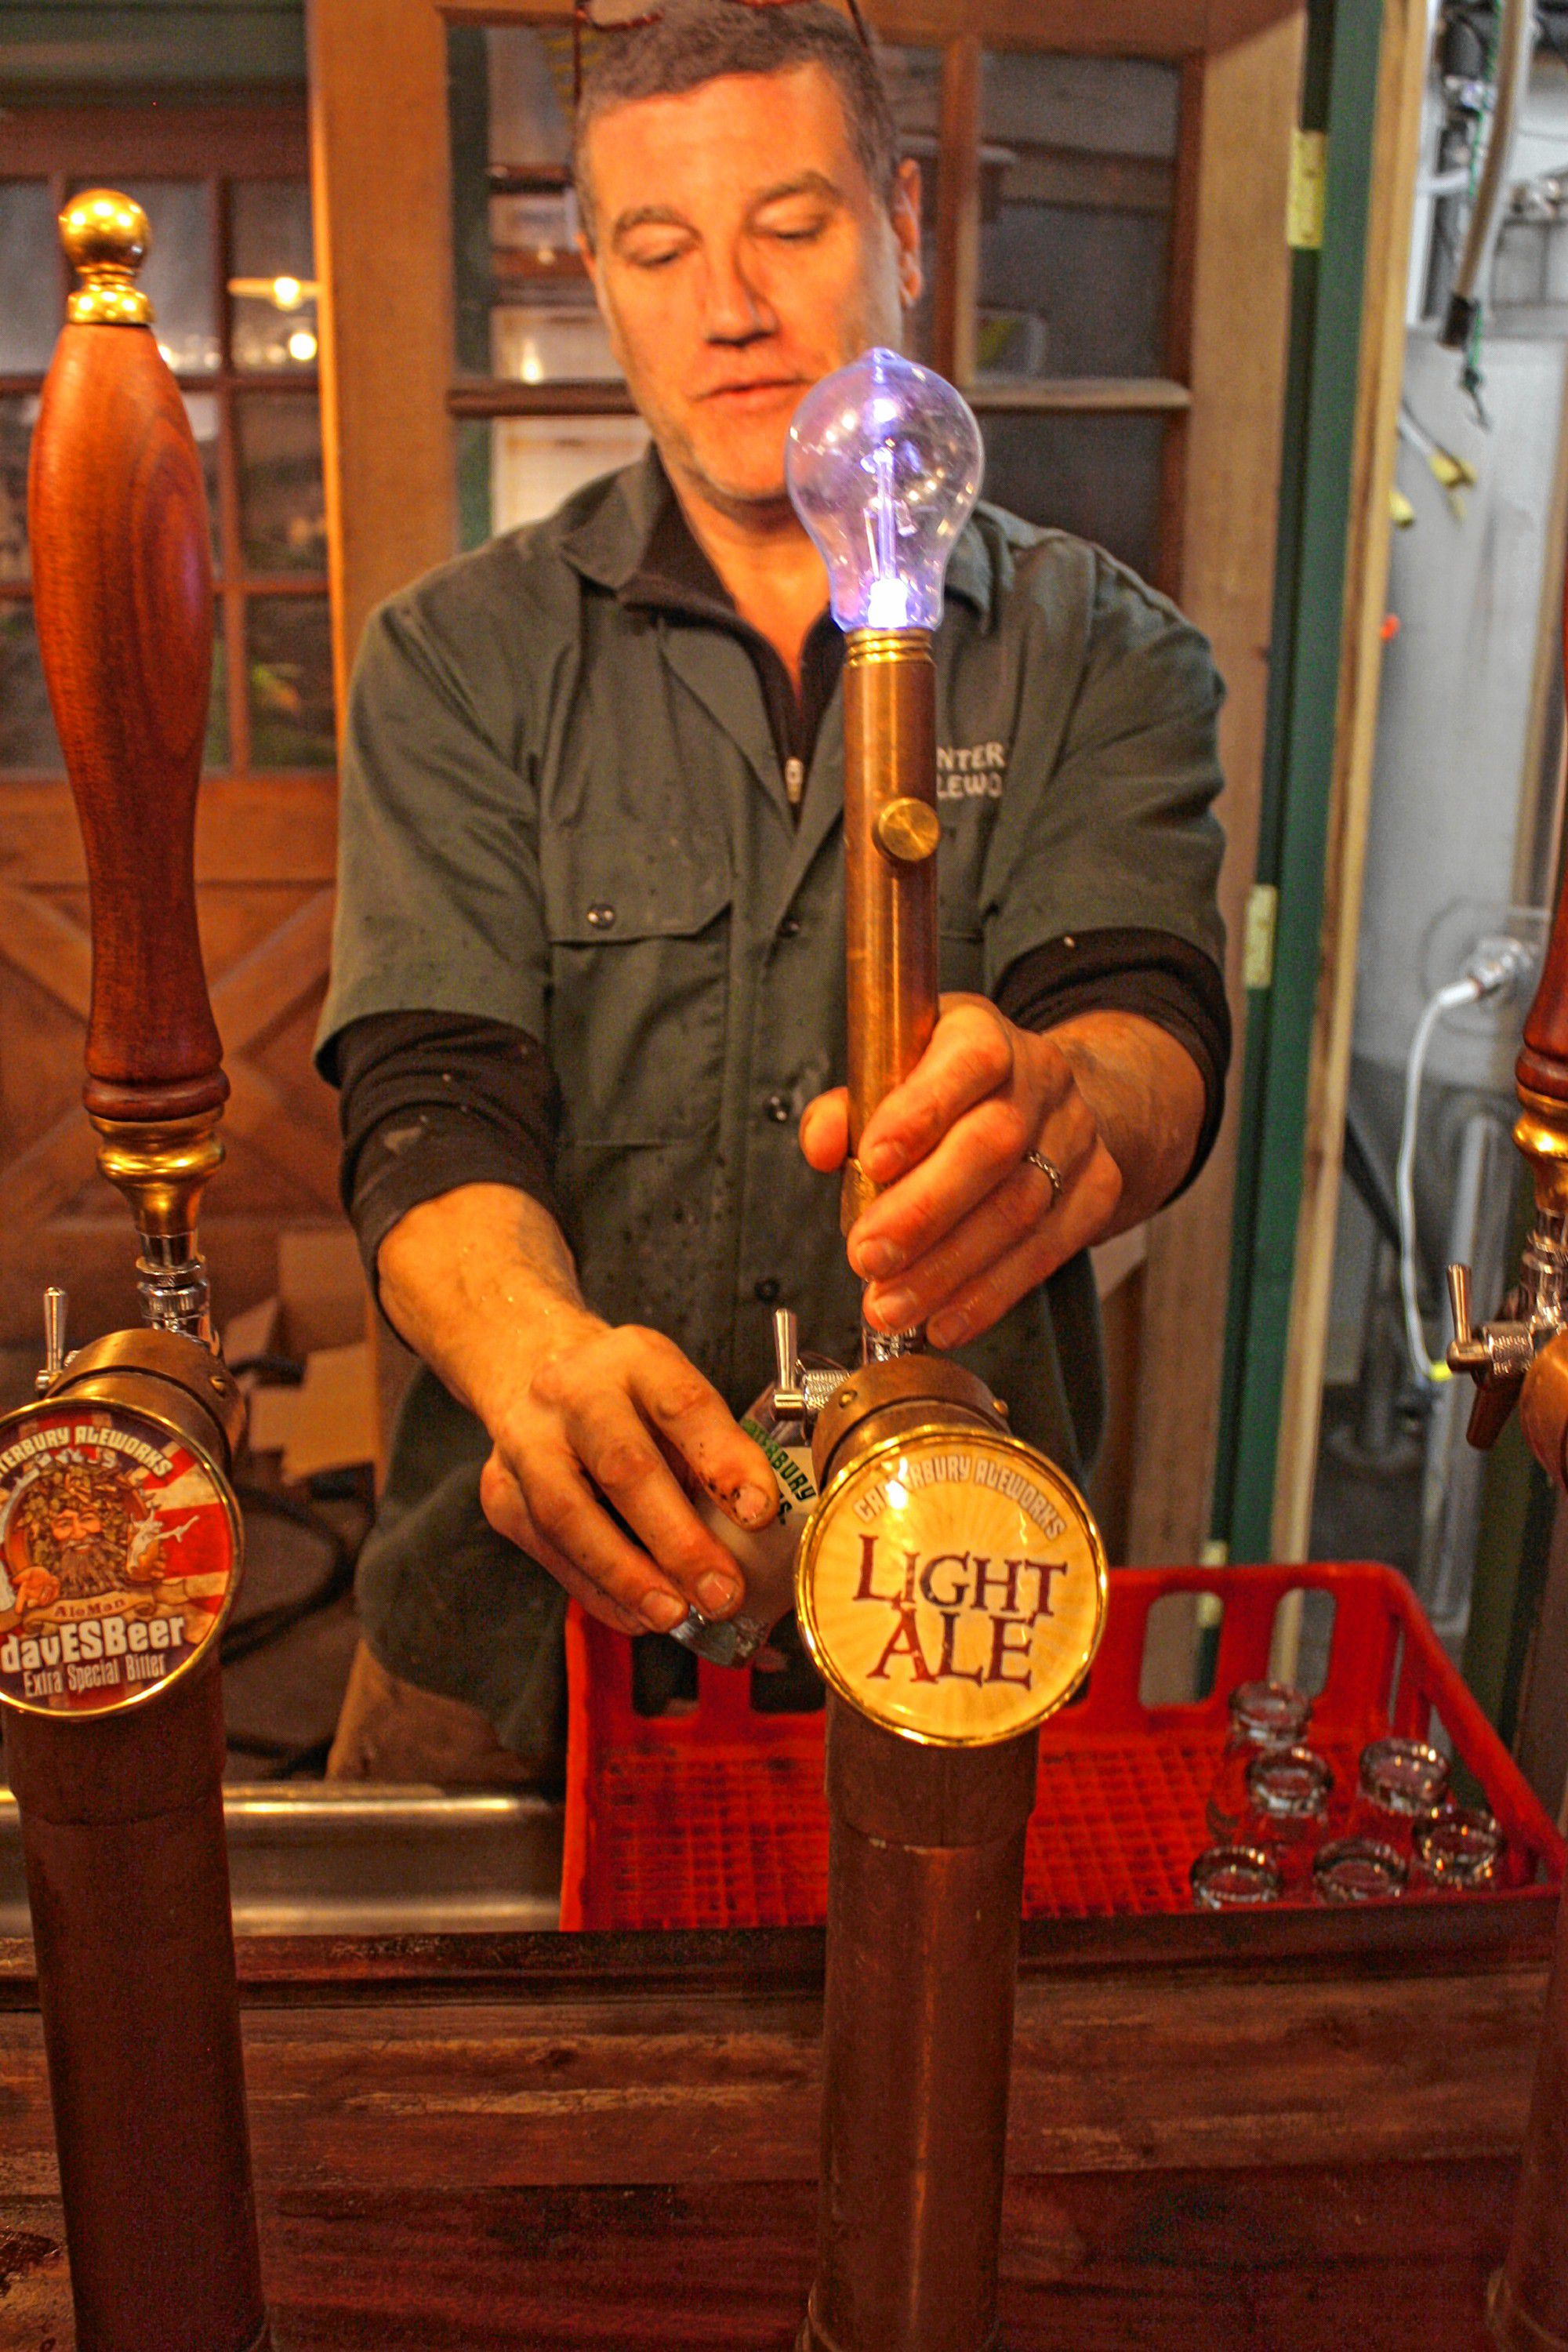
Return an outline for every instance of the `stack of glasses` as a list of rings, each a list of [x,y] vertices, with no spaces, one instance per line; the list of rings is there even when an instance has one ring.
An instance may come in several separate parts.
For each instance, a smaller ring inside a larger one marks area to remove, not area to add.
[[[1230,1696],[1230,1728],[1205,1810],[1214,1843],[1195,1859],[1190,1874],[1194,1901],[1202,1909],[1244,1908],[1304,1896],[1345,1905],[1404,1895],[1413,1885],[1443,1890],[1485,1888],[1499,1881],[1506,1842],[1490,1812],[1453,1801],[1447,1759],[1427,1743],[1400,1736],[1378,1738],[1362,1749],[1355,1791],[1341,1790],[1329,1761],[1309,1743],[1312,1702],[1279,1682],[1256,1681],[1241,1684]]]

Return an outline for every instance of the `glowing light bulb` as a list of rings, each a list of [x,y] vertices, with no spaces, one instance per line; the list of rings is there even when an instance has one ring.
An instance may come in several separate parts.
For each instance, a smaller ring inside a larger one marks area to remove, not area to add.
[[[302,289],[299,280],[289,276],[279,276],[274,279],[272,286],[273,299],[278,308],[287,310],[296,308],[300,300]]]
[[[963,398],[938,374],[879,346],[814,386],[794,415],[786,449],[786,480],[795,510],[827,565],[834,618],[843,630],[934,629],[940,625],[947,561],[978,495],[984,459],[978,426]]]

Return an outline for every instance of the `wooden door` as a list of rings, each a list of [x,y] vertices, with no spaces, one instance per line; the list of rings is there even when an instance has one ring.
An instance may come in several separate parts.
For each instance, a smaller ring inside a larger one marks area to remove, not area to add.
[[[928,162],[931,300],[916,328],[933,361],[966,388],[987,434],[994,493],[1024,508],[1054,483],[1052,520],[1090,531],[1169,588],[1212,638],[1230,690],[1224,723],[1228,853],[1222,888],[1238,1035],[1243,1001],[1241,950],[1257,843],[1289,288],[1287,197],[1301,49],[1301,8],[1284,0],[870,0],[908,136]],[[523,519],[545,446],[559,486],[577,443],[584,476],[633,425],[625,392],[565,319],[552,349],[497,320],[572,273],[549,215],[566,191],[562,130],[524,155],[488,151],[501,44],[525,31],[555,98],[569,88],[568,0],[309,0],[313,169],[321,258],[323,401],[336,656],[342,685],[368,612],[379,598],[500,521]],[[1219,1391],[1235,1154],[1234,1108],[1208,1170],[1184,1200],[1154,1224],[1121,1345],[1126,1387],[1102,1496],[1121,1556],[1152,1561],[1196,1558],[1206,1533]],[[995,223],[1010,208],[1051,215],[1030,233],[1055,236],[1083,299],[1053,319],[1010,297]],[[1091,224],[1121,256],[1124,313],[1095,315]],[[1084,123],[1125,119],[1136,133],[1085,136]],[[1037,119],[1019,120],[1020,94],[1038,92]]]
[[[136,1318],[133,1234],[122,1204],[94,1172],[94,1138],[79,1104],[90,970],[85,882],[76,824],[38,669],[28,590],[25,470],[32,417],[68,290],[54,215],[72,189],[101,182],[127,187],[148,205],[154,244],[145,272],[161,343],[183,386],[206,471],[217,580],[213,704],[198,817],[197,867],[203,942],[233,1091],[224,1127],[229,1162],[211,1190],[204,1229],[221,1316],[273,1291],[278,1229],[337,1216],[333,1099],[309,1067],[310,1038],[327,970],[334,851],[335,747],[316,362],[315,289],[303,108],[268,105],[23,110],[6,123],[0,201],[0,1346],[23,1351],[36,1339],[44,1282],[68,1285],[77,1339]]]

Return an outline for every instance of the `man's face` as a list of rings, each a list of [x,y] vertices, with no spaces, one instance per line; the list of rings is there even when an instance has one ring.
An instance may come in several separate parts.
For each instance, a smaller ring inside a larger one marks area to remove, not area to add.
[[[807,388],[875,343],[899,345],[903,309],[920,294],[918,168],[903,165],[892,213],[870,185],[851,143],[837,84],[815,63],[777,74],[723,76],[683,95],[630,102],[596,119],[587,137],[598,250],[589,258],[601,307],[631,391],[670,471],[723,511],[774,507],[784,495],[784,449],[789,421]]]

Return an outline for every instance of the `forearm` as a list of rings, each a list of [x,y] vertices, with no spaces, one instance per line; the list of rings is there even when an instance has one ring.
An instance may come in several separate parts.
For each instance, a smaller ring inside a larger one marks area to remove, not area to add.
[[[1206,1098],[1203,1078],[1190,1055],[1167,1030],[1140,1015],[1106,1011],[1083,1013],[1046,1032],[1065,1056],[1122,1180],[1121,1195],[1106,1234],[1125,1231],[1148,1218],[1177,1190],[1191,1169],[1204,1121]]]
[[[553,1351],[605,1327],[582,1298],[570,1250],[554,1219],[529,1193],[496,1182],[460,1186],[416,1205],[395,1224],[381,1244],[377,1257],[381,1305],[399,1334],[494,1434],[507,1400]]]
[[[479,1502],[496,1531],[545,1566],[590,1611],[624,1632],[671,1631],[694,1605],[710,1617],[728,1616],[740,1605],[743,1588],[732,1556],[694,1512],[689,1494],[700,1486],[733,1523],[753,1533],[772,1521],[780,1499],[767,1456],[738,1428],[722,1399],[666,1337],[635,1325],[612,1328],[583,1302],[571,1254],[556,1222],[531,1195],[504,1184],[464,1185],[412,1207],[385,1235],[376,1257],[381,1302],[398,1330],[484,1424],[494,1447],[480,1477]]]

